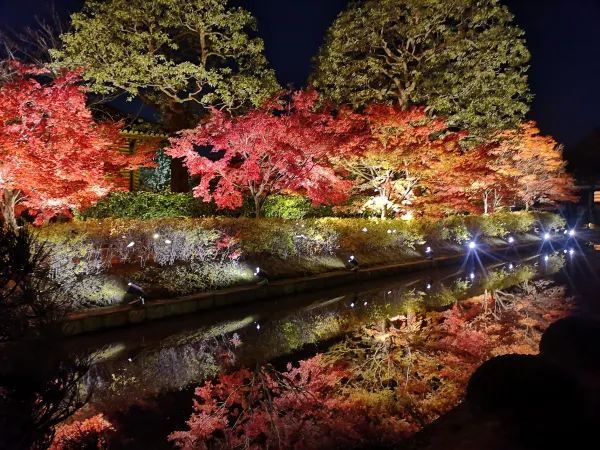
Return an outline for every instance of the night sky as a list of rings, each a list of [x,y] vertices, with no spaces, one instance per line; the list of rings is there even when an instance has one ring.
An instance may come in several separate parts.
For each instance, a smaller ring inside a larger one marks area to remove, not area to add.
[[[530,117],[538,121],[543,132],[554,135],[558,140],[568,146],[576,144],[600,126],[600,25],[600,0],[503,0],[513,11],[520,26],[525,29],[528,45],[532,55],[530,78],[532,91],[536,95]],[[277,73],[280,82],[284,85],[303,86],[310,70],[311,59],[321,44],[325,31],[349,0],[245,0],[245,4],[258,19],[260,33],[265,40],[267,56]],[[34,15],[45,15],[50,1],[46,0],[0,0],[0,27],[18,28],[32,22]],[[83,0],[55,0],[56,9],[63,14],[78,10],[82,4]]]

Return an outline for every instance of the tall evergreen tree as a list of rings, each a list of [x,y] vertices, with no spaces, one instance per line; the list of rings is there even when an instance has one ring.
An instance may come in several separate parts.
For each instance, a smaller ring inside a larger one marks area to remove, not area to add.
[[[172,132],[195,126],[199,118],[209,106],[233,112],[256,106],[279,89],[274,73],[269,67],[263,52],[263,40],[255,36],[256,24],[251,14],[242,8],[230,6],[228,0],[88,0],[83,10],[72,15],[72,30],[62,35],[63,47],[52,51],[55,67],[60,68],[84,67],[84,78],[93,92],[104,95],[125,93],[159,109],[167,129]],[[187,173],[180,160],[174,160],[172,167],[172,190],[187,191]]]
[[[328,32],[325,42],[315,60],[315,67],[311,80],[314,87],[337,103],[347,103],[359,108],[375,102],[395,103],[405,108],[415,105],[427,106],[429,111],[449,118],[450,124],[467,128],[472,132],[514,127],[522,121],[529,107],[530,97],[527,75],[529,55],[524,39],[524,32],[515,25],[510,11],[496,0],[366,0],[353,2],[346,11],[342,12]]]

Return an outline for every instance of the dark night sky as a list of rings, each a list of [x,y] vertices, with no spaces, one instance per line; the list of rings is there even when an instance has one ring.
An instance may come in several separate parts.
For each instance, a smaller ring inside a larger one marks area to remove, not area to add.
[[[528,45],[532,53],[532,64],[530,80],[535,97],[530,118],[537,120],[545,133],[553,134],[558,140],[568,145],[574,145],[600,125],[600,5],[599,0],[502,0],[515,13],[518,23],[526,30]],[[281,83],[285,85],[291,83],[298,87],[303,85],[309,72],[311,58],[316,52],[322,41],[325,30],[349,0],[245,0],[244,2],[258,19],[260,32],[265,40],[267,56],[276,70]],[[0,0],[0,27],[17,28],[32,21],[35,14],[42,15],[50,2],[46,0]],[[57,10],[65,14],[79,9],[83,0],[54,0]]]

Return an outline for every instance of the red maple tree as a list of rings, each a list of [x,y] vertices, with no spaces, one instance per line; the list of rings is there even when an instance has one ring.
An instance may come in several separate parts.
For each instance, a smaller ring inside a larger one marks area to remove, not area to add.
[[[351,182],[340,177],[329,162],[332,156],[360,151],[368,140],[367,126],[364,117],[345,109],[334,111],[327,107],[317,108],[318,94],[312,91],[294,93],[289,100],[282,97],[272,99],[261,108],[236,117],[214,109],[209,120],[193,129],[182,132],[180,136],[171,140],[171,148],[165,152],[175,158],[183,158],[190,174],[200,176],[200,181],[193,194],[207,202],[214,200],[218,207],[233,209],[242,206],[244,195],[253,199],[255,214],[259,217],[263,202],[269,195],[282,192],[291,192],[306,195],[315,204],[334,204],[343,201],[347,196]],[[201,151],[202,146],[209,149]]]
[[[32,68],[14,64],[15,72],[10,80],[0,87],[0,206],[4,225],[17,230],[16,217],[24,211],[35,217],[35,223],[40,224],[57,215],[71,216],[72,210],[88,207],[115,188],[109,177],[121,170],[137,167],[149,159],[145,151],[134,156],[122,154],[118,150],[124,141],[119,135],[120,124],[96,122],[86,104],[85,89],[79,85],[80,72],[68,72],[50,82],[41,82],[44,72]]]

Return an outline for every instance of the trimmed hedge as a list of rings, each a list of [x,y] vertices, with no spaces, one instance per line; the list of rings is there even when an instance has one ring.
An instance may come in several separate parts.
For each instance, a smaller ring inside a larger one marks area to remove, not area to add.
[[[103,219],[107,218],[152,219],[171,217],[199,217],[214,214],[216,209],[211,205],[201,202],[190,194],[165,192],[116,192],[111,194],[105,199],[77,215],[81,219]]]
[[[166,290],[159,295],[174,295],[247,283],[253,280],[252,272],[258,264],[274,277],[291,277],[343,268],[349,255],[355,255],[362,265],[386,264],[421,258],[424,245],[434,245],[438,254],[459,251],[462,244],[473,237],[482,240],[523,234],[537,226],[547,229],[565,223],[560,218],[545,213],[537,216],[527,211],[480,216],[460,216],[438,221],[325,218],[298,220],[218,217],[192,218],[166,218],[150,220],[107,219],[82,221],[48,226],[37,231],[37,239],[45,244],[50,251],[49,264],[54,278],[70,296],[78,296],[83,306],[117,303],[122,300],[127,280],[139,281],[146,286],[155,284]]]

